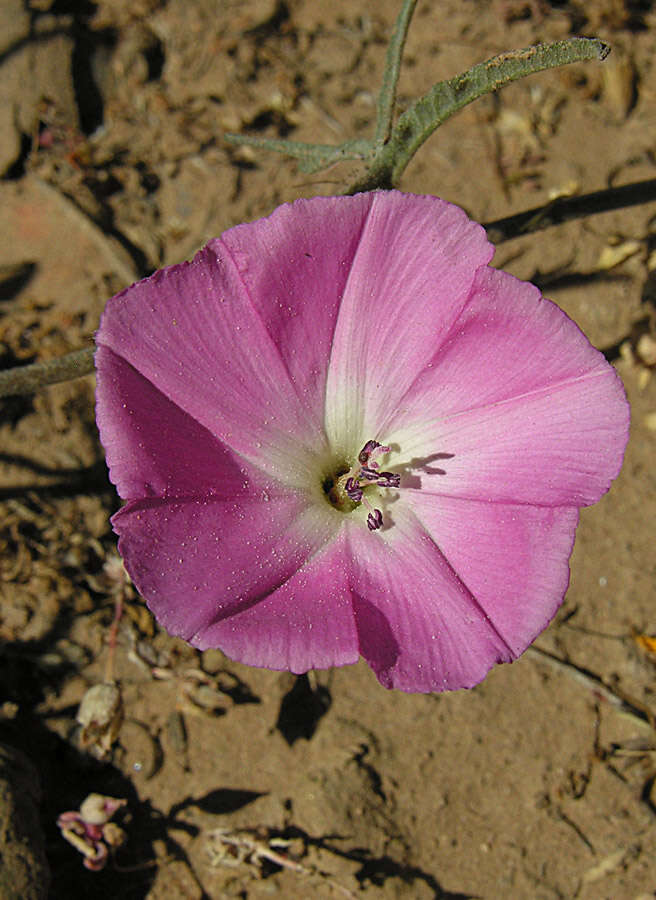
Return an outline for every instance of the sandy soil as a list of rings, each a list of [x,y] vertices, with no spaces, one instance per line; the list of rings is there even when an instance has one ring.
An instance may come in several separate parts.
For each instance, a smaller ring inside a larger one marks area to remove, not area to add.
[[[572,583],[559,616],[538,642],[540,650],[496,670],[474,691],[425,697],[383,691],[365,664],[299,678],[237,666],[214,650],[201,655],[160,632],[137,595],[102,569],[116,552],[108,517],[120,504],[107,478],[94,422],[92,377],[3,402],[0,427],[0,675],[4,690],[2,737],[25,751],[38,768],[53,897],[138,898],[486,898],[616,900],[656,897],[656,735],[653,728],[656,615],[653,528],[656,517],[656,387],[639,338],[654,331],[656,284],[656,204],[650,203],[577,221],[500,245],[496,263],[539,284],[617,364],[633,408],[632,435],[622,475],[597,507],[584,511],[572,562]],[[291,160],[229,148],[220,137],[225,129],[330,143],[371,133],[386,44],[398,8],[396,1],[315,3],[308,0],[100,0],[92,3],[6,0],[1,7],[0,141],[0,359],[3,367],[55,356],[90,343],[106,298],[158,266],[180,261],[230,225],[254,218],[297,196],[336,192],[358,172],[348,163],[317,176],[301,175]],[[614,47],[608,61],[540,74],[469,107],[436,134],[409,167],[401,187],[452,199],[484,223],[543,203],[556,193],[592,191],[656,176],[656,12],[649,1],[423,0],[410,31],[399,95],[400,109],[436,81],[503,50],[577,33],[601,36]],[[77,808],[90,790],[128,799],[119,821],[128,841],[102,873],[88,872],[54,825],[59,812]],[[76,711],[86,689],[111,671],[121,687],[126,715],[115,746],[103,762],[81,747]],[[113,655],[109,648],[118,593],[126,602]]]

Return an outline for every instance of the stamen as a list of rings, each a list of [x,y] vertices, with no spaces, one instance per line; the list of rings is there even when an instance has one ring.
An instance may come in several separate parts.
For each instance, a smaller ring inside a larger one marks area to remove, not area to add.
[[[399,488],[401,479],[399,474],[386,471],[379,471],[379,463],[372,458],[390,452],[390,448],[374,440],[370,440],[364,446],[358,455],[359,465],[348,478],[345,485],[345,491],[348,497],[354,502],[363,502],[369,511],[367,518],[367,524],[370,531],[375,531],[382,527],[383,520],[382,511],[371,507],[363,491],[368,487],[368,483],[387,488]]]
[[[345,484],[345,492],[350,499],[356,503],[361,501],[363,496],[363,491],[354,477],[349,477]]]
[[[396,473],[380,470],[380,464],[373,458],[389,453],[391,448],[373,440],[368,440],[358,455],[357,462],[350,469],[342,468],[324,479],[322,486],[332,505],[344,512],[349,512],[356,506],[362,503],[368,512],[367,517],[367,526],[371,532],[381,529],[383,522],[383,515],[381,510],[373,507],[367,496],[367,489],[372,486],[383,488],[399,488],[402,477]]]
[[[382,445],[380,443],[374,440],[369,440],[364,446],[360,452],[358,456],[358,460],[362,465],[366,465],[372,452],[378,448]]]
[[[378,475],[377,485],[383,487],[389,487],[398,488],[400,485],[400,475],[396,473],[386,472],[381,472]]]
[[[383,519],[381,510],[376,508],[368,514],[367,520],[367,524],[370,531],[374,531],[379,529],[382,525]]]
[[[375,481],[379,478],[379,473],[367,466],[362,466],[360,472],[360,476],[370,481]]]
[[[369,440],[364,446],[358,455],[358,461],[363,466],[368,466],[372,468],[378,468],[378,463],[373,462],[373,457],[382,455],[391,451],[389,446],[385,446],[374,440]]]

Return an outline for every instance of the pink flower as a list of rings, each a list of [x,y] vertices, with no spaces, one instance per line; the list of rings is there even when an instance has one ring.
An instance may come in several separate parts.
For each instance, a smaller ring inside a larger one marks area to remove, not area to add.
[[[208,244],[190,263],[170,267],[120,293],[108,303],[97,337],[97,418],[113,482],[127,503],[112,519],[127,570],[163,626],[200,648],[216,647],[245,664],[299,672],[367,660],[383,685],[408,691],[435,691],[473,686],[498,662],[514,660],[552,619],[565,592],[579,507],[597,502],[619,470],[627,438],[628,407],[619,378],[572,321],[537,289],[487,265],[494,251],[481,228],[460,209],[436,198],[378,192],[347,197],[300,200],[253,224],[236,226]]]

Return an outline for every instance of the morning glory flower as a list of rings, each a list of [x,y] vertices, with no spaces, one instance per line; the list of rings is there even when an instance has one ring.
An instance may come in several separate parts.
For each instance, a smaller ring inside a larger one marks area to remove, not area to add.
[[[483,229],[458,208],[439,199],[391,191],[295,201],[260,221],[235,227],[210,242],[191,262],[166,268],[109,300],[97,336],[97,419],[112,479],[126,505],[112,519],[126,568],[162,626],[201,649],[217,647],[244,664],[300,672],[366,660],[384,686],[409,691],[436,691],[474,686],[495,663],[516,659],[553,617],[565,593],[579,508],[596,502],[618,474],[627,438],[628,406],[617,374],[568,317],[533,286],[488,266],[493,252]]]

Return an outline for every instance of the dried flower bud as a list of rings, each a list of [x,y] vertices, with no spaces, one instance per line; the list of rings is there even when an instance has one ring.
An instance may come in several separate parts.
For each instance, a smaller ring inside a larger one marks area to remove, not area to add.
[[[118,809],[126,805],[126,799],[119,799],[94,793],[92,793],[84,800],[80,807],[80,815],[85,822],[94,825],[103,825],[111,819]]]
[[[96,755],[103,758],[110,750],[119,733],[123,719],[123,706],[121,694],[117,685],[113,683],[105,683],[91,687],[84,696],[78,709],[77,720],[82,727],[80,738],[81,746],[85,749],[89,748]]]
[[[126,800],[93,793],[88,795],[81,805],[79,811],[67,811],[59,815],[57,822],[63,837],[84,856],[83,864],[88,870],[99,871],[104,867],[107,861],[109,848],[113,849],[122,845],[126,839],[126,834],[120,827],[109,821],[118,809],[126,805]]]

